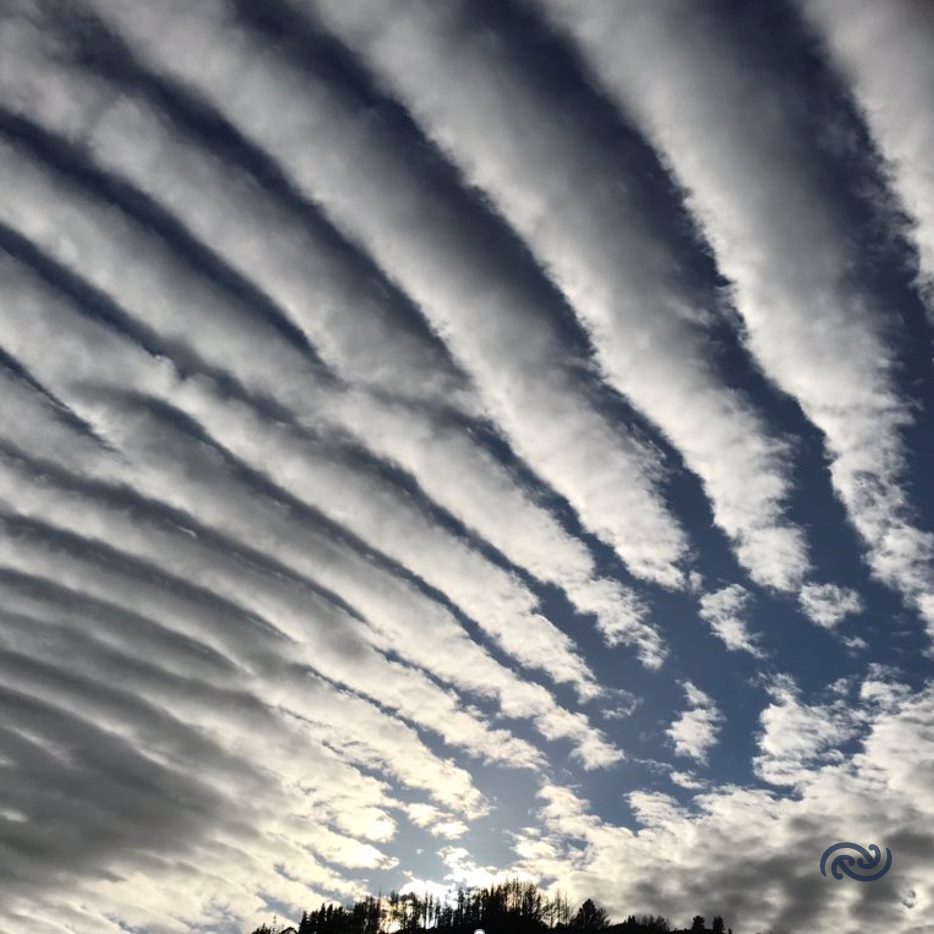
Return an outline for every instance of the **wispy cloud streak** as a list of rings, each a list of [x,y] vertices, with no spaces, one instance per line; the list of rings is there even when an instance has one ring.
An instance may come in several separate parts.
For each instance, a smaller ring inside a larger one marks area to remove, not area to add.
[[[405,401],[417,387],[420,399],[443,406],[462,404],[471,410],[476,406],[465,386],[459,389],[455,375],[431,361],[431,346],[394,331],[387,317],[385,287],[361,278],[347,256],[257,189],[256,185],[207,150],[170,132],[167,115],[148,110],[138,101],[66,64],[53,38],[31,26],[24,29],[15,51],[18,66],[10,94],[25,85],[36,92],[32,110],[87,157],[89,165],[107,169],[106,177],[130,181],[253,282],[305,331],[336,371],[366,393],[332,396],[329,387],[318,386],[317,412],[328,420],[328,428],[354,432],[372,451],[404,467],[430,496],[515,563],[539,578],[562,587],[580,612],[594,614],[608,643],[633,642],[647,664],[658,665],[665,653],[659,638],[645,620],[645,608],[635,594],[616,581],[596,578],[588,551],[527,495],[501,465],[443,420],[424,418]],[[244,379],[231,356],[217,358],[214,342],[204,341],[206,360]],[[61,87],[63,96],[50,102],[39,92]],[[244,235],[239,219],[249,215],[254,233]],[[266,392],[271,387],[246,380],[246,386]],[[322,393],[330,397],[330,413],[322,401]],[[283,400],[294,405],[294,395]]]
[[[133,45],[167,71],[192,85],[252,138],[261,142],[354,240],[362,244],[420,307],[457,359],[475,379],[490,414],[529,464],[575,507],[585,525],[615,549],[636,575],[670,586],[681,586],[687,538],[656,489],[657,459],[652,449],[608,424],[584,396],[567,364],[568,353],[548,324],[548,310],[525,289],[497,255],[482,247],[491,232],[476,204],[433,178],[429,163],[422,174],[414,170],[418,154],[411,141],[403,141],[386,122],[367,119],[365,106],[311,75],[265,55],[253,37],[239,30],[218,4],[154,11],[148,25],[135,5],[107,4],[104,12],[132,36]],[[176,29],[179,43],[202,43],[218,29],[225,31],[232,44],[214,59],[211,71],[198,68],[196,56],[165,57],[165,28]],[[287,89],[302,86],[301,103]]]
[[[698,324],[707,313],[686,290],[678,289],[676,264],[653,234],[632,192],[619,182],[618,154],[593,142],[585,121],[534,83],[515,63],[517,50],[490,34],[466,6],[408,2],[389,7],[377,1],[350,5],[324,0],[306,5],[377,70],[473,184],[484,190],[554,279],[593,339],[602,373],[664,432],[703,481],[717,522],[735,542],[739,559],[762,585],[793,589],[810,567],[803,534],[783,517],[783,500],[789,486],[784,445],[771,435],[746,398],[725,385],[712,359],[713,346]]]
[[[912,222],[914,242],[918,250],[922,283],[931,310],[934,287],[934,175],[929,161],[934,141],[934,118],[928,105],[934,90],[934,22],[923,4],[902,0],[880,5],[867,2],[841,3],[834,0],[818,0],[812,3],[798,3],[802,16],[817,31],[855,95],[856,101],[884,158],[889,178]]]
[[[265,552],[334,593],[340,594],[377,628],[357,635],[404,655],[433,672],[481,694],[500,696],[506,714],[538,717],[541,729],[550,737],[575,734],[594,756],[613,754],[586,725],[586,721],[559,709],[544,690],[515,677],[513,673],[493,661],[443,608],[295,519],[288,519],[275,509],[275,499],[263,504],[257,489],[234,471],[219,450],[186,433],[144,406],[121,405],[118,396],[89,387],[82,395],[87,416],[120,445],[134,464],[134,485],[239,541],[248,543],[260,532]],[[324,633],[301,623],[301,598],[283,583],[264,597],[258,583],[256,589],[244,588],[242,573],[230,569],[217,578],[206,568],[208,589],[234,595],[262,618],[272,611],[280,624],[289,621],[286,634],[294,641],[314,637],[314,654],[338,662]],[[432,697],[473,735],[462,737],[465,744],[505,761],[530,762],[528,747],[507,745],[496,753],[496,741],[487,742],[454,707],[452,699],[424,684],[422,688],[397,666],[398,676],[377,678],[390,706],[400,703],[421,723],[429,712],[407,698],[402,683],[411,680],[412,696]],[[133,384],[148,370],[143,357],[113,346],[117,339],[110,338],[114,372],[118,371],[117,358],[128,362],[137,356],[124,377]],[[125,524],[120,535],[100,535],[105,540],[115,537],[129,547],[134,541],[142,556],[155,544]],[[61,329],[74,321],[65,308],[51,321],[33,303],[32,325],[39,328],[45,316],[49,327]],[[413,615],[433,621],[421,638],[411,641],[404,621]],[[339,632],[356,630],[359,624],[338,606],[320,608],[328,616],[337,612]],[[151,391],[181,399],[188,394],[182,386],[172,391],[171,379],[160,387],[158,376],[147,383]],[[59,379],[77,379],[74,358],[57,362],[46,357],[44,365],[60,365]],[[184,574],[174,547],[158,553],[173,573]],[[99,326],[89,325],[90,334],[97,337],[96,360],[107,352],[107,335]],[[353,674],[357,687],[369,682],[371,675]],[[33,334],[28,348],[40,348],[44,342]],[[81,346],[81,330],[74,331],[73,346]],[[82,380],[86,385],[94,381],[90,369]],[[452,738],[456,733],[445,726],[441,732]],[[72,528],[86,528],[86,524],[73,520]]]
[[[913,524],[913,513],[903,482],[905,454],[901,431],[911,422],[910,408],[895,385],[893,352],[884,337],[879,299],[861,291],[852,279],[848,237],[838,224],[835,205],[823,191],[798,121],[781,85],[751,78],[751,63],[730,44],[726,30],[703,8],[665,1],[651,5],[595,3],[584,14],[564,0],[542,0],[540,7],[577,39],[603,85],[657,146],[715,252],[719,268],[733,283],[736,308],[742,317],[748,347],[773,382],[798,401],[807,417],[824,434],[833,485],[867,549],[867,560],[878,577],[904,594],[917,607],[934,633],[934,536]]]

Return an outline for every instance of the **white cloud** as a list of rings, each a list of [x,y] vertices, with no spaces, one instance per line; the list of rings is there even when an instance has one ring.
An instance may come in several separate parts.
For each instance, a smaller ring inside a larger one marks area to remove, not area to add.
[[[798,691],[792,680],[786,677],[776,679],[769,689],[773,701],[761,714],[760,721],[763,728],[759,740],[760,755],[753,761],[756,771],[765,780],[776,785],[799,785],[813,780],[815,767],[825,762],[840,761],[840,746],[858,735],[862,724],[862,716],[851,708],[849,698],[843,696],[829,703],[819,704],[805,704],[801,702]]]
[[[902,478],[905,455],[902,431],[913,419],[894,382],[892,350],[883,337],[885,308],[854,286],[849,271],[854,260],[846,231],[837,223],[837,207],[823,190],[807,142],[807,129],[798,121],[785,88],[752,62],[751,50],[731,44],[728,32],[706,8],[665,0],[650,4],[602,2],[588,4],[584,13],[572,0],[540,0],[538,5],[578,42],[599,81],[656,146],[701,230],[713,248],[720,271],[729,278],[749,349],[769,379],[795,399],[824,437],[833,487],[866,547],[867,562],[877,577],[896,589],[920,611],[934,634],[934,534],[918,529]]]
[[[863,602],[858,593],[850,589],[831,584],[809,584],[802,588],[799,598],[803,611],[813,621],[827,628],[832,628],[849,615],[860,613],[864,608]]]
[[[751,602],[751,595],[747,589],[738,584],[733,584],[701,596],[699,614],[702,620],[708,623],[716,636],[721,639],[730,651],[744,650],[757,657],[763,657],[763,653],[757,644],[758,637],[748,632],[745,617]]]
[[[504,41],[491,35],[480,18],[473,22],[459,8],[423,2],[346,4],[337,0],[307,0],[307,6],[367,61],[408,106],[433,139],[464,172],[469,182],[485,191],[561,289],[595,343],[599,366],[607,379],[666,434],[703,481],[717,522],[732,537],[740,561],[761,584],[792,590],[810,568],[804,536],[783,514],[789,479],[785,446],[771,435],[746,398],[725,385],[712,362],[709,339],[695,323],[706,314],[685,291],[678,291],[674,261],[654,239],[631,194],[621,182],[617,153],[597,145],[570,106],[539,89],[515,65],[513,52]]]
[[[641,793],[632,803],[646,823],[637,831],[600,820],[572,790],[552,785],[542,786],[540,816],[546,831],[530,838],[520,834],[517,866],[544,881],[558,880],[570,898],[592,897],[616,912],[662,913],[682,925],[690,923],[687,913],[722,914],[735,930],[828,930],[928,934],[934,901],[928,855],[934,842],[929,829],[934,812],[934,719],[934,694],[927,689],[903,695],[895,705],[866,716],[866,732],[852,757],[828,759],[828,747],[841,739],[847,730],[817,728],[815,708],[801,720],[806,736],[801,742],[776,724],[766,740],[777,756],[809,759],[810,767],[802,770],[798,796],[781,798],[768,789],[721,786],[695,796],[690,807],[680,807],[667,795]],[[864,887],[839,884],[820,876],[818,862],[825,847],[842,839],[891,847],[897,868],[867,896]],[[782,699],[769,707],[788,707],[780,717],[784,726],[809,706],[788,696],[791,685],[779,682],[775,689]],[[843,711],[833,710],[830,717],[840,720]]]
[[[198,467],[205,449],[151,420],[147,424],[152,436],[140,431],[141,415],[118,411],[105,395],[84,392],[79,401],[85,416],[118,444],[142,444],[133,483],[241,542],[254,542],[258,530],[265,530],[259,544],[296,571],[342,595],[350,587],[349,604],[358,608],[377,631],[364,634],[382,649],[402,650],[408,659],[485,696],[496,695],[507,681],[513,688],[501,695],[507,716],[534,716],[542,733],[550,738],[575,735],[579,753],[590,766],[603,766],[617,760],[620,753],[587,723],[586,717],[557,709],[548,692],[499,666],[470,639],[451,614],[404,583],[313,530],[287,521],[271,503],[263,509],[245,484],[217,483],[217,476],[235,477],[212,455]],[[221,334],[231,357],[236,354],[236,374],[253,372],[271,389],[271,373],[293,373],[295,395],[302,384],[323,391],[284,340],[277,349],[274,339],[262,332],[263,345],[269,344],[266,375],[225,320],[226,308],[211,290],[185,278],[184,272],[144,236],[65,191],[56,192],[51,183],[10,156],[20,184],[7,203],[34,237],[64,251],[80,240],[89,274],[116,290],[129,308],[145,320],[144,283],[134,283],[132,274],[120,274],[122,263],[133,266],[132,254],[149,256],[151,262],[143,268],[143,279],[156,282],[153,293],[165,297],[167,328],[181,328],[182,286],[197,294],[209,325],[197,338],[210,343]],[[208,408],[210,394],[200,392],[197,381],[178,382],[166,360],[152,361],[137,348],[60,307],[46,294],[13,275],[8,278],[11,305],[17,288],[23,325],[3,332],[9,347],[38,371],[47,373],[61,392],[74,394],[74,381],[96,382],[103,358],[108,361],[107,383],[130,386],[180,405],[210,430],[213,422],[230,425],[231,411],[218,422],[219,407]],[[561,652],[570,648],[568,639],[541,617],[528,616],[532,628],[520,639],[508,627],[521,625],[521,614],[495,626],[501,636],[529,660],[545,663],[537,630]],[[73,342],[68,356],[57,357],[42,351],[52,338],[40,336],[43,328],[49,335],[69,328]],[[558,676],[578,681],[584,694],[593,694],[592,678],[569,650],[570,669],[563,667]],[[435,621],[424,637],[412,640],[405,621],[414,615]],[[477,748],[504,758],[520,752],[521,744],[495,751],[495,744],[483,742]],[[177,472],[175,482],[167,481],[153,465],[162,457],[162,471]],[[203,496],[194,495],[195,480],[205,471]],[[249,426],[234,424],[232,438],[249,434]],[[514,761],[530,763],[536,758],[528,748]],[[173,448],[179,461],[170,464],[162,455]],[[483,612],[489,627],[496,623],[485,602]],[[183,463],[189,473],[177,474]],[[178,304],[170,304],[175,290]]]
[[[131,1],[101,3],[102,13],[127,33],[139,54],[197,88],[216,108],[278,159],[302,190],[317,201],[347,236],[366,250],[419,307],[460,365],[473,377],[488,414],[524,460],[575,508],[585,526],[613,548],[637,576],[671,587],[682,587],[688,539],[666,505],[659,490],[660,468],[656,452],[598,412],[578,384],[579,375],[568,359],[568,348],[549,324],[549,313],[487,244],[488,232],[474,202],[434,185],[412,163],[418,154],[394,134],[387,123],[370,120],[365,105],[268,54],[247,33],[238,31],[218,3],[141,8]],[[207,67],[194,50],[212,42],[219,29],[226,37]]]
[[[12,33],[9,73],[0,76],[0,86],[14,108],[29,104],[26,115],[81,143],[78,148],[114,177],[130,181],[178,219],[297,323],[340,377],[351,381],[354,392],[335,393],[331,383],[288,369],[295,389],[263,379],[251,351],[274,346],[280,335],[260,330],[263,339],[237,343],[238,333],[253,333],[255,325],[224,328],[224,341],[201,319],[183,322],[171,313],[188,294],[198,295],[201,311],[219,313],[201,285],[182,275],[180,290],[177,263],[161,281],[131,266],[120,246],[107,242],[108,227],[120,230],[120,240],[132,242],[124,225],[108,214],[95,230],[93,211],[87,204],[69,218],[61,217],[61,192],[47,195],[46,211],[56,218],[56,239],[48,239],[34,210],[10,209],[21,230],[70,266],[75,257],[73,243],[99,243],[104,252],[90,272],[92,280],[181,350],[196,350],[198,357],[186,366],[207,364],[294,409],[326,433],[350,433],[377,456],[404,468],[430,497],[514,562],[539,578],[562,587],[580,613],[594,614],[608,645],[633,644],[646,664],[658,667],[666,652],[641,600],[620,582],[597,577],[589,551],[536,502],[506,469],[459,429],[421,414],[423,406],[458,406],[475,415],[479,406],[468,386],[427,342],[399,329],[387,316],[385,284],[366,277],[322,235],[315,235],[255,184],[214,153],[172,132],[165,115],[147,109],[118,84],[110,85],[50,54],[51,34],[24,20]],[[516,637],[512,644],[531,648],[536,637]],[[156,260],[152,243],[145,245],[150,266]],[[479,600],[487,596],[485,587],[472,589]],[[417,390],[419,408],[407,401]],[[163,299],[154,305],[148,298],[155,292]],[[252,218],[248,228],[238,222],[244,216]],[[317,401],[309,413],[308,398]]]
[[[706,763],[708,751],[717,743],[721,725],[724,719],[723,715],[711,698],[688,680],[683,686],[689,706],[670,726],[665,732],[674,743],[675,754],[690,757],[702,763]]]
[[[835,0],[797,0],[802,16],[816,29],[845,79],[849,82],[863,116],[885,161],[884,168],[903,208],[912,220],[911,234],[919,254],[921,280],[931,313],[934,283],[934,172],[931,168],[930,153],[934,145],[934,118],[928,105],[934,92],[934,27],[924,5],[907,0],[877,4],[861,0],[842,2]]]
[[[916,658],[906,673],[877,662],[855,677],[863,596],[819,581],[788,502],[796,479],[816,496],[768,388],[731,370],[743,353],[824,432],[833,486],[865,543],[872,568],[934,621],[930,535],[917,527],[903,479],[910,466],[902,432],[912,418],[880,308],[851,283],[852,255],[782,88],[702,5],[540,1],[561,29],[537,34],[535,3],[496,12],[502,33],[471,3],[298,1],[268,13],[314,27],[273,41],[244,4],[90,0],[79,18],[65,5],[11,0],[0,14],[0,589],[0,927],[2,931],[247,930],[270,916],[397,885],[440,895],[517,876],[626,912],[726,914],[734,929],[930,932],[934,697]],[[586,115],[606,91],[656,148],[699,228],[675,249],[713,250],[746,340],[723,355],[661,231],[625,156]],[[763,709],[744,711],[728,662],[765,663],[755,620],[778,618],[792,597],[816,625],[843,631],[788,676],[759,671]],[[817,857],[836,838],[876,842],[893,848],[898,871],[866,893],[819,878]],[[840,22],[835,0],[817,0],[831,44],[863,97],[879,92],[878,59],[860,32],[877,17],[858,1],[858,26]],[[908,105],[873,125],[906,203],[921,212],[920,156],[904,147]],[[571,80],[579,112],[535,69],[564,63],[561,30],[571,31],[599,85]],[[685,700],[667,709],[659,671],[670,650]],[[291,55],[320,41],[344,63],[332,72]],[[914,45],[898,24],[905,4],[878,17],[903,53]],[[665,464],[666,450],[699,479],[719,531],[711,531],[700,487]],[[735,559],[752,580],[707,590]],[[716,639],[689,633],[693,605]],[[245,141],[228,149],[218,117]],[[751,757],[736,731],[753,723]],[[897,62],[924,86],[928,69]],[[592,614],[604,645],[580,623]],[[646,427],[627,425],[626,403]]]

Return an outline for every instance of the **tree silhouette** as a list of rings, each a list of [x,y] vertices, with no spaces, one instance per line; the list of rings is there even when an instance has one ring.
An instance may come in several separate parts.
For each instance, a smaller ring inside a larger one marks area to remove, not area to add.
[[[536,885],[516,880],[485,888],[459,890],[452,899],[439,899],[431,895],[423,897],[415,893],[393,893],[377,898],[367,897],[351,905],[323,904],[316,909],[303,911],[296,928],[264,924],[252,934],[395,934],[472,934],[477,928],[495,934],[551,934],[600,931],[609,934],[689,934],[686,930],[674,931],[669,919],[659,916],[632,914],[620,923],[612,924],[606,911],[588,897],[574,913],[567,897],[559,891],[549,898]],[[704,917],[696,915],[690,929],[691,934],[707,934]],[[723,918],[716,916],[711,934],[724,934]]]
[[[603,930],[609,927],[609,917],[605,910],[597,907],[593,900],[588,898],[581,906],[571,923],[572,929],[586,931],[596,931]]]
[[[639,917],[631,915],[623,922],[610,929],[619,934],[669,934],[672,929],[671,924],[668,919],[661,916],[644,915]]]

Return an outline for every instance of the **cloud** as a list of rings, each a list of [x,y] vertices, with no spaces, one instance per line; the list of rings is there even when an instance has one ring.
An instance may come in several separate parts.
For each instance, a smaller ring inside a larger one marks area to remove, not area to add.
[[[832,484],[865,546],[868,564],[878,578],[901,593],[916,608],[934,633],[930,596],[934,588],[934,537],[917,526],[904,482],[905,449],[902,434],[913,418],[895,383],[893,348],[885,341],[881,297],[861,291],[850,274],[853,242],[838,222],[839,206],[820,183],[819,156],[807,142],[810,135],[791,102],[789,87],[767,77],[752,63],[752,48],[737,49],[726,27],[706,10],[664,0],[649,7],[603,2],[588,5],[585,16],[568,0],[541,0],[539,6],[577,41],[601,85],[648,136],[669,169],[701,231],[713,249],[720,272],[730,280],[747,347],[773,384],[796,400],[806,416],[823,434]]]
[[[849,615],[862,612],[864,605],[856,591],[830,584],[819,585],[813,584],[803,587],[799,596],[802,608],[807,616],[815,622],[827,628],[832,628]]]
[[[312,204],[290,189],[285,207],[278,187],[271,192],[210,149],[212,125],[191,120],[201,104],[187,92],[146,71],[151,109],[121,85],[66,65],[65,53],[50,54],[54,31],[23,23],[13,51],[18,67],[5,79],[14,105],[24,86],[30,90],[28,117],[59,133],[61,147],[75,159],[86,160],[84,177],[96,174],[100,185],[122,184],[129,204],[152,199],[146,221],[168,213],[176,227],[206,245],[230,275],[260,287],[255,295],[298,326],[339,376],[353,381],[356,391],[335,394],[333,385],[320,379],[313,382],[317,404],[312,413],[302,395],[265,381],[235,338],[241,333],[254,333],[255,322],[226,331],[223,343],[208,328],[194,355],[191,329],[180,330],[170,311],[184,298],[177,287],[179,258],[169,262],[171,278],[156,285],[164,300],[157,309],[143,305],[132,279],[108,275],[108,263],[90,270],[97,285],[143,320],[159,322],[161,350],[170,349],[182,363],[225,378],[234,375],[243,385],[299,410],[326,433],[351,433],[354,442],[382,462],[405,470],[416,484],[455,519],[499,549],[508,560],[563,588],[581,613],[594,614],[608,644],[633,644],[646,664],[657,666],[664,659],[665,647],[647,620],[644,602],[621,582],[598,577],[587,549],[529,495],[503,465],[461,431],[424,408],[426,400],[435,410],[457,405],[473,414],[479,406],[469,387],[428,338],[399,327],[400,316],[392,311],[409,300],[348,244],[335,248],[336,231]],[[140,80],[140,67],[112,34],[95,54],[114,59],[113,70]],[[28,216],[20,221],[21,231],[36,238],[36,218]],[[189,284],[206,310],[213,304],[197,282]],[[69,263],[59,240],[44,247]],[[251,153],[270,172],[269,160],[257,146]],[[104,247],[123,266],[120,247]],[[266,331],[256,349],[279,337]],[[251,217],[250,233],[244,234],[239,218]],[[87,238],[86,217],[75,234]],[[418,409],[409,404],[417,386]],[[141,285],[148,296],[154,287],[151,281]],[[309,381],[294,374],[297,387]],[[229,340],[241,352],[231,355]],[[354,317],[341,310],[354,307]]]
[[[658,488],[660,468],[655,450],[608,421],[590,403],[548,318],[558,310],[546,289],[528,287],[489,245],[489,237],[498,235],[476,203],[438,178],[427,161],[419,173],[418,149],[387,122],[368,119],[365,103],[267,53],[245,32],[239,32],[218,4],[160,9],[148,24],[135,3],[106,3],[103,11],[127,33],[138,52],[193,86],[250,137],[261,142],[350,239],[369,253],[419,308],[477,386],[486,412],[524,460],[576,510],[585,526],[614,549],[635,575],[671,587],[682,586],[687,543],[683,529],[667,508]],[[181,43],[194,48],[221,28],[232,42],[218,53],[209,72],[196,66],[197,56],[166,56],[166,28]],[[302,84],[301,107],[287,89]]]
[[[185,282],[200,293],[203,311],[214,313],[204,315],[210,326],[198,337],[212,343],[220,333],[228,332],[223,323],[229,311],[210,290],[196,281],[186,282],[183,271],[149,238],[129,225],[64,192],[55,193],[48,180],[23,166],[20,191],[24,200],[17,205],[23,224],[31,224],[30,233],[43,236],[52,244],[71,233],[82,237],[83,247],[92,272],[105,284],[120,289],[120,293],[143,318],[144,299],[130,275],[117,278],[121,255],[126,256],[126,243],[134,243],[137,251],[152,250],[151,262],[144,272],[145,278],[156,278],[158,294],[169,296]],[[334,573],[343,574],[343,583],[328,579],[326,588],[350,586],[357,590],[357,600],[364,599],[382,615],[369,621],[382,629],[381,646],[407,644],[409,652],[415,651],[430,669],[442,664],[447,666],[447,676],[461,683],[468,678],[474,689],[485,695],[496,691],[500,676],[489,677],[497,665],[485,661],[465,675],[464,664],[475,655],[475,648],[456,621],[442,609],[435,609],[411,587],[394,581],[375,566],[364,567],[357,556],[358,571],[354,574],[330,557],[316,565],[307,543],[285,562],[298,560],[303,567],[297,568],[313,580]],[[216,404],[209,412],[210,394],[199,393],[197,381],[179,386],[164,357],[153,363],[137,348],[133,349],[96,323],[83,323],[63,307],[54,321],[36,308],[30,327],[8,335],[9,345],[23,360],[35,355],[44,342],[35,333],[41,327],[72,327],[76,346],[87,346],[87,341],[97,342],[95,357],[98,361],[106,354],[113,366],[107,378],[112,382],[134,385],[159,397],[172,398],[175,405],[187,399],[189,412],[197,419],[218,420],[221,409]],[[606,764],[618,757],[618,753],[587,726],[584,717],[550,709],[554,706],[545,692],[510,675],[517,692],[507,704],[510,715],[525,716],[535,709],[542,730],[550,738],[572,734],[580,736],[581,753],[589,764]],[[536,629],[560,652],[564,652],[571,665],[558,671],[559,677],[578,681],[585,696],[593,694],[593,683],[565,637],[541,616],[528,613],[530,628],[524,637],[513,633],[504,623],[496,627],[500,638],[506,640],[528,660],[553,665],[554,652],[541,652],[541,638]],[[181,485],[169,497],[178,508],[197,516],[200,512],[206,525],[215,526],[219,522],[234,539],[250,540],[250,530],[245,516],[256,511],[256,506],[248,502],[253,496],[242,484],[239,494],[233,494],[233,487],[223,486],[243,504],[236,516],[226,509],[216,494],[193,502],[191,488],[197,472],[192,461],[187,493]],[[81,405],[91,421],[103,420],[99,425],[105,433],[120,430],[121,420],[106,394],[85,393]],[[401,621],[418,606],[446,624],[431,631],[434,640],[411,642]],[[161,434],[165,445],[175,450],[182,464],[198,457],[199,446],[186,446],[166,423],[156,430],[156,422],[148,421],[155,433],[144,442],[154,456],[153,438]],[[280,340],[278,349],[293,371],[296,386],[315,382],[289,345]],[[59,367],[59,380],[74,381],[81,361],[75,358],[54,360],[44,356],[34,362],[41,368]],[[246,347],[231,333],[223,339],[238,355],[238,374],[240,362],[259,376],[259,369],[248,355]],[[273,525],[280,528],[273,541],[295,540],[295,534],[308,535],[294,528],[289,532],[282,531],[283,520],[273,515]],[[219,428],[228,423],[230,430],[242,437],[249,433],[249,426],[229,422],[230,412],[220,415]],[[392,518],[384,501],[382,526],[372,519],[371,531],[379,531],[380,541],[387,540],[384,530]],[[164,482],[150,471],[148,482],[156,484],[152,494],[159,500],[169,495]],[[507,589],[518,590],[507,577],[475,558],[474,567],[484,568],[505,583]],[[385,603],[393,590],[396,594],[399,617],[385,614]],[[365,598],[361,589],[374,574],[384,581]],[[90,350],[83,357],[88,381],[94,381],[95,371]],[[488,627],[494,626],[497,618],[490,613],[490,604],[485,602],[481,616]],[[36,302],[36,294],[27,286],[21,286],[23,302]],[[181,322],[174,311],[167,311],[166,326],[178,328]],[[334,550],[334,543],[325,543],[319,532],[320,557]],[[276,345],[274,337],[262,331],[268,354]],[[59,219],[54,236],[46,227],[54,216]],[[247,443],[246,447],[252,456],[269,456]],[[412,542],[411,525],[408,531],[399,530],[399,539],[406,537]],[[41,214],[35,209],[38,204],[47,205],[47,213]],[[124,421],[141,418],[141,413],[123,416]],[[509,626],[513,626],[522,617],[511,614]],[[268,388],[268,377],[259,377],[264,384],[256,388]],[[530,598],[525,595],[526,612],[532,608]],[[470,590],[461,590],[461,597],[472,598]],[[478,603],[476,598],[469,609],[476,613]],[[531,761],[527,752],[516,761]],[[445,631],[451,636],[456,632],[455,642],[448,641]],[[460,549],[461,556],[471,557],[467,549]],[[488,586],[481,598],[493,594]],[[329,508],[333,509],[335,497],[331,496]],[[440,565],[434,564],[434,574],[441,570]],[[249,320],[241,309],[241,321]],[[135,358],[136,363],[128,367],[128,361]],[[453,650],[458,643],[464,651]],[[510,752],[504,750],[500,755],[509,756]],[[444,586],[451,583],[450,575]]]
[[[809,782],[816,766],[838,758],[840,747],[860,733],[862,715],[851,709],[849,698],[841,697],[829,704],[802,704],[796,687],[789,677],[779,677],[769,688],[773,701],[760,715],[762,730],[759,740],[760,755],[754,759],[754,767],[762,778],[774,785],[794,785]]]
[[[706,788],[706,783],[695,778],[692,773],[679,771],[672,771],[669,777],[675,784],[686,789],[695,790]]]
[[[922,289],[930,303],[934,274],[934,178],[931,174],[928,155],[934,142],[934,120],[926,104],[934,90],[934,29],[924,6],[907,0],[896,0],[883,6],[861,1],[854,4],[820,0],[814,3],[798,3],[802,17],[815,29],[852,91],[862,115],[885,162],[883,167],[901,205],[911,219],[910,235],[918,253]]]
[[[747,589],[736,583],[701,596],[699,614],[702,620],[708,623],[716,636],[721,639],[730,651],[745,651],[757,657],[764,656],[757,644],[757,637],[749,633],[744,618],[751,602],[751,595]]]
[[[674,743],[675,753],[680,756],[690,757],[702,763],[706,762],[708,752],[717,742],[723,715],[711,698],[688,680],[683,686],[689,706],[670,726],[665,732]]]
[[[836,211],[857,181],[809,136],[812,124],[789,91],[813,79],[776,66],[801,35],[792,19],[760,62],[750,21],[675,2],[490,4],[308,0],[169,2],[10,0],[0,14],[0,853],[2,931],[237,931],[320,904],[398,887],[440,895],[517,876],[625,912],[726,914],[734,929],[927,931],[934,702],[917,632],[894,629],[881,640],[869,620],[892,615],[888,594],[821,582],[823,565],[859,582],[835,495],[862,541],[870,568],[924,616],[934,605],[923,484],[910,485],[925,430],[914,359],[896,360],[897,317],[854,273],[866,259]],[[822,880],[815,866],[824,847],[843,838],[891,846],[898,870],[866,892]],[[866,101],[880,82],[861,30],[877,16],[861,6],[852,28],[823,0],[812,19]],[[898,181],[922,172],[903,144],[914,95],[896,120],[865,115]],[[789,610],[807,615],[783,674],[773,670]],[[877,20],[909,51],[901,1]],[[808,445],[821,433],[826,462]]]
[[[695,795],[687,807],[662,794],[640,793],[632,803],[644,824],[638,831],[604,822],[591,813],[587,803],[565,787],[543,786],[539,794],[545,835],[522,839],[518,866],[541,880],[556,878],[558,868],[570,860],[573,868],[560,876],[571,898],[589,895],[616,911],[662,912],[681,924],[689,923],[681,906],[688,904],[707,916],[722,914],[736,930],[831,929],[847,932],[897,930],[925,934],[934,897],[927,858],[932,843],[928,830],[934,800],[930,794],[934,749],[930,726],[934,697],[929,689],[909,693],[869,717],[855,753],[833,756],[849,735],[842,709],[831,710],[835,726],[819,727],[822,711],[792,698],[789,684],[776,685],[776,702],[767,707],[769,728],[762,738],[770,758],[799,763],[797,796],[783,797],[768,788],[721,786]],[[841,885],[819,875],[819,856],[829,844],[850,838],[892,847],[898,868],[867,894],[866,887]],[[804,728],[804,738],[795,739],[792,720]]]
[[[739,560],[761,584],[792,590],[810,567],[803,533],[782,516],[789,484],[785,445],[771,435],[746,398],[724,384],[712,358],[712,342],[695,323],[706,316],[689,291],[677,287],[676,261],[653,234],[634,193],[620,183],[619,154],[595,144],[587,124],[572,107],[536,85],[536,76],[517,66],[516,52],[503,37],[491,36],[482,19],[465,8],[410,1],[390,8],[375,2],[351,4],[320,0],[305,5],[370,64],[472,184],[485,191],[561,290],[594,342],[598,363],[605,378],[663,431],[704,483],[715,519],[733,540]]]

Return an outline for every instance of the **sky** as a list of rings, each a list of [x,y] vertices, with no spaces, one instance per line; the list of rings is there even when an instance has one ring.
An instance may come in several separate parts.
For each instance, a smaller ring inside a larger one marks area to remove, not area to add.
[[[517,877],[604,905],[612,914],[723,915],[734,931],[934,933],[934,342],[934,7],[926,0],[204,0],[1,0],[0,34],[0,933],[226,932],[392,888],[435,893]],[[892,871],[871,884],[822,877],[820,854],[841,840],[891,849]]]

